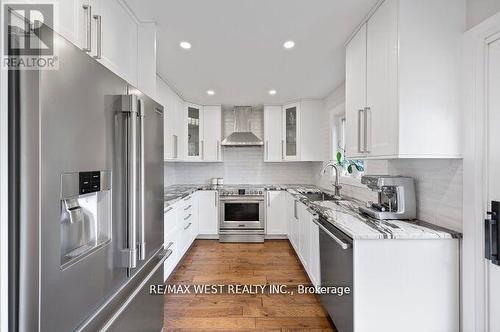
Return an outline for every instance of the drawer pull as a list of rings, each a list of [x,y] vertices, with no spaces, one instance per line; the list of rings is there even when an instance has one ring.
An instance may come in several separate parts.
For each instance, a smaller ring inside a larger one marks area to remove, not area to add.
[[[185,211],[189,210],[192,206],[193,205],[188,205],[185,209],[184,207],[184,211]]]
[[[184,218],[184,220],[188,220],[192,215],[193,214],[190,214]]]
[[[184,230],[187,230],[192,224],[193,223],[189,223],[185,228],[184,226]]]

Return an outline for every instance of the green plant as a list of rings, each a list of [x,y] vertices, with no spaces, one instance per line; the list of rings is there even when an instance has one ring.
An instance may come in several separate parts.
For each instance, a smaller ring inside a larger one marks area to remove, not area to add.
[[[344,155],[344,150],[340,148],[336,155],[337,164],[345,169],[346,169],[349,174],[352,174],[353,170],[353,166],[357,171],[362,172],[364,171],[364,162],[361,160],[356,160],[346,159]]]

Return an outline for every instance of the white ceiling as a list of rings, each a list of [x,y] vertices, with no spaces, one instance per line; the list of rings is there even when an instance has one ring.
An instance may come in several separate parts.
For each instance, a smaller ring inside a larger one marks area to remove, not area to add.
[[[157,71],[186,100],[203,104],[221,104],[252,105],[266,103],[282,103],[300,98],[323,98],[345,80],[344,42],[378,0],[168,0],[125,0],[140,21],[157,21]],[[295,40],[296,47],[286,51],[282,45],[287,40]],[[179,41],[188,41],[193,45],[189,51],[179,48]],[[277,94],[273,96],[268,95],[269,89],[277,89]],[[206,94],[208,89],[216,90],[213,97]]]

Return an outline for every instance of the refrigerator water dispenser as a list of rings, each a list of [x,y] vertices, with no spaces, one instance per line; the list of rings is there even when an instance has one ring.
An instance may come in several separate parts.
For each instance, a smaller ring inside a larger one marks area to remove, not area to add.
[[[64,269],[78,262],[108,244],[111,240],[112,211],[111,184],[111,171],[94,171],[90,172],[62,173],[61,178],[61,209],[60,232],[60,255],[61,269]]]

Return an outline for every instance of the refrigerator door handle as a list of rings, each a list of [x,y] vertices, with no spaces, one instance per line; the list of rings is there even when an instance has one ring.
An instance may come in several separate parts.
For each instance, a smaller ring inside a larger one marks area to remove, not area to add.
[[[138,102],[139,109],[138,107],[139,131],[140,131],[139,136],[140,141],[139,144],[140,151],[139,160],[139,194],[140,222],[139,226],[138,235],[139,241],[137,247],[139,260],[145,260],[146,256],[145,229],[145,164],[144,141],[144,130],[145,104],[143,99],[139,99]]]
[[[137,220],[137,117],[137,96],[131,95],[121,95],[120,111],[127,114],[126,120],[127,132],[127,153],[128,157],[127,164],[127,226],[126,249],[122,249],[122,266],[131,269],[137,267],[137,252],[136,248],[137,240],[137,234],[136,230]]]

